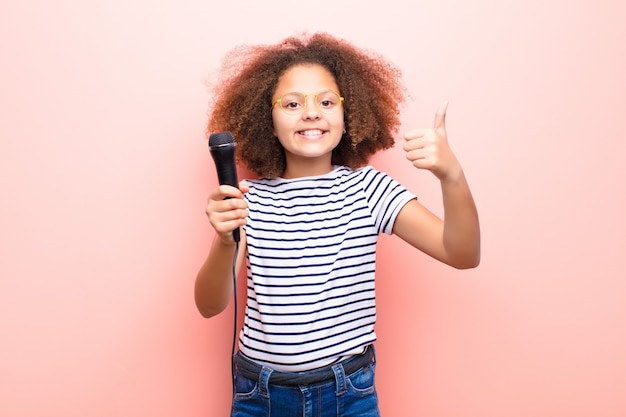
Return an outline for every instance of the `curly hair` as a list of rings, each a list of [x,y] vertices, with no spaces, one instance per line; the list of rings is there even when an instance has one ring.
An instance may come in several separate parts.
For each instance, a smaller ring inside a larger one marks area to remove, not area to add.
[[[356,47],[347,41],[336,38],[326,33],[318,33],[310,35],[292,36],[275,45],[239,46],[227,54],[221,66],[221,77],[215,85],[207,132],[230,131],[237,140],[237,159],[250,170],[262,177],[274,178],[283,174],[286,167],[285,151],[275,135],[271,115],[272,97],[280,77],[287,70],[299,64],[319,64],[331,73],[344,97],[344,121],[346,130],[332,155],[332,163],[349,167],[353,169],[366,165],[370,157],[380,150],[391,148],[394,143],[394,136],[400,125],[400,104],[406,100],[406,90],[401,81],[401,71],[380,55]]]

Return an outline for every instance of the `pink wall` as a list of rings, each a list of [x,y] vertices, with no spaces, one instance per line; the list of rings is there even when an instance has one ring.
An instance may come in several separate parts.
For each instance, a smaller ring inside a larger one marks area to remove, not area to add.
[[[379,388],[383,415],[442,417],[609,417],[626,415],[626,288],[623,250],[626,246],[624,181],[626,146],[626,6],[620,1],[445,1],[417,2],[386,1],[379,11],[356,1],[304,2],[211,2],[196,0],[25,1],[0,4],[0,415],[16,417],[151,416],[224,416],[228,409],[231,310],[212,320],[201,319],[192,302],[193,279],[210,243],[211,231],[203,212],[207,192],[217,183],[203,133],[209,95],[204,84],[226,51],[241,43],[274,42],[298,29],[326,30],[382,53],[402,67],[415,101],[407,106],[403,119],[406,129],[431,124],[439,101],[449,99],[448,129],[452,145],[463,162],[479,207],[483,233],[483,262],[477,270],[456,272],[410,250],[396,238],[384,238],[380,246]],[[396,148],[373,161],[417,192],[425,203],[440,212],[438,185],[430,175],[413,170]]]

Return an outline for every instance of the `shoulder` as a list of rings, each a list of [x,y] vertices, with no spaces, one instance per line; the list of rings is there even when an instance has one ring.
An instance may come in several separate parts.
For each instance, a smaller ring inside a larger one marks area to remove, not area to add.
[[[346,167],[338,167],[335,171],[337,178],[346,179],[350,179],[367,180],[368,178],[383,177],[388,177],[388,175],[372,166],[367,165],[359,168],[353,169]]]
[[[366,166],[355,171],[355,173],[359,178],[362,182],[364,189],[373,188],[377,188],[383,184],[389,184],[400,185],[396,180],[386,173],[375,168],[371,166]]]

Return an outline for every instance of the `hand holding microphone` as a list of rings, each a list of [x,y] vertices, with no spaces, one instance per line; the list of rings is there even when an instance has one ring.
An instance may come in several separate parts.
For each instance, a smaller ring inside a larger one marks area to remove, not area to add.
[[[239,226],[243,225],[247,216],[247,203],[243,198],[243,192],[247,192],[247,186],[243,182],[240,190],[238,185],[235,157],[236,143],[230,131],[211,134],[209,138],[209,148],[216,167],[218,179],[220,186],[210,194],[206,212],[213,227],[223,240],[227,241],[231,239],[235,242],[239,242],[240,238]]]

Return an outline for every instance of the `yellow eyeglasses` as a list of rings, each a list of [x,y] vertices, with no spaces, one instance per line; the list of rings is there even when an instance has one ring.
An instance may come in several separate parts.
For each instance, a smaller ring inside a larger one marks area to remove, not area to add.
[[[280,98],[275,100],[272,105],[272,111],[277,104],[278,104],[282,111],[290,115],[298,115],[303,111],[307,104],[306,98],[309,96],[314,96],[314,101],[317,107],[321,112],[329,114],[336,112],[344,101],[344,97],[333,91],[325,91],[317,94],[306,94],[295,92],[287,93]]]

